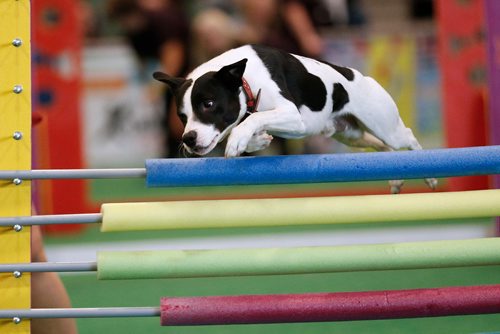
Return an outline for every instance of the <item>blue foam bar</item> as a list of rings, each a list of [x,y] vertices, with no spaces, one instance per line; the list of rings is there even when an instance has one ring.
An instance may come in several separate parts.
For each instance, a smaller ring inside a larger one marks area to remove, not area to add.
[[[146,161],[147,187],[180,186],[252,185],[257,184],[285,184],[335,182],[366,181],[400,179],[407,179],[494,174],[500,174],[500,146],[486,146],[480,147],[410,151],[310,155],[251,157],[225,158],[150,159]]]

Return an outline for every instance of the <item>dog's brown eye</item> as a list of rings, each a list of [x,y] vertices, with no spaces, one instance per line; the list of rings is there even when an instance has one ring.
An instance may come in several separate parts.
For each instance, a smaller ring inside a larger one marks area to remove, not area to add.
[[[207,100],[203,102],[203,107],[206,109],[210,109],[214,107],[215,103],[213,100]]]

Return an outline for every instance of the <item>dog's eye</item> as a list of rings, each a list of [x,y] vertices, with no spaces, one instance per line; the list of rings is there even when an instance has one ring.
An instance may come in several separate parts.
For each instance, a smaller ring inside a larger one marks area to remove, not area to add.
[[[210,110],[215,106],[215,102],[212,100],[205,100],[203,103],[203,108],[206,110]]]

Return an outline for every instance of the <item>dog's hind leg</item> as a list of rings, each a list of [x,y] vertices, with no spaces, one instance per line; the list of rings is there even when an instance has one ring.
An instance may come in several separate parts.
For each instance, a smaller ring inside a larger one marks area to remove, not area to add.
[[[401,119],[400,118],[399,124],[398,131],[394,132],[393,136],[391,136],[389,145],[398,148],[406,148],[410,150],[422,150],[422,147],[414,135],[411,129],[405,127]],[[436,189],[438,183],[437,179],[433,178],[427,178],[424,180],[431,190],[434,190]]]
[[[385,152],[395,151],[393,149],[382,142],[382,141],[371,134],[369,132],[363,131],[361,137],[355,140],[350,139],[347,143],[342,140],[339,140],[340,141],[350,146],[355,147],[370,147],[378,151]],[[390,180],[389,183],[392,194],[397,194],[401,192],[401,188],[404,184],[404,180]],[[338,136],[333,136],[338,140]]]
[[[401,149],[416,150],[422,150],[422,147],[414,135],[411,129],[406,127],[401,119],[399,118],[397,127],[391,131],[388,131],[389,135],[388,136],[385,132],[382,139],[385,144],[395,150]],[[433,190],[435,190],[438,183],[437,179],[433,178],[426,178],[425,181],[428,186]]]
[[[361,104],[355,108],[353,108],[351,112],[353,116],[357,121],[358,126],[371,134],[393,150],[405,149],[414,150],[421,150],[422,148],[410,129],[405,126],[399,114],[397,106],[394,101],[386,91],[376,81],[366,76],[364,80],[358,81],[359,88],[364,94],[361,101],[370,101],[370,104]],[[438,180],[431,178],[425,180],[431,189],[435,189]]]
[[[332,136],[340,142],[352,147],[368,148],[372,148],[377,151],[386,152],[394,151],[394,149],[372,134],[360,127],[358,121],[354,116],[347,115],[335,120],[335,127],[337,132]],[[395,194],[400,193],[402,187],[404,183],[404,180],[391,180],[389,183],[391,189],[391,193]]]

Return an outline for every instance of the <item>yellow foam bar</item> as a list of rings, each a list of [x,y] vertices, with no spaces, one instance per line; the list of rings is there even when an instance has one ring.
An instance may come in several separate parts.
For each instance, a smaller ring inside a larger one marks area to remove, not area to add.
[[[7,1],[0,0],[0,154],[0,170],[31,170],[31,91],[30,38],[30,0]],[[31,215],[31,190],[29,181],[24,181],[17,186],[11,181],[1,181],[0,186],[0,217]],[[24,273],[20,278],[16,278],[11,274],[0,274],[0,309],[30,308],[30,273]],[[30,262],[30,228],[26,226],[20,232],[16,232],[11,228],[0,228],[0,263]],[[24,320],[19,324],[15,324],[9,319],[0,319],[0,333],[23,334],[30,333],[30,320]],[[14,88],[17,84],[22,86],[22,92],[14,93]],[[13,137],[15,132],[21,133],[22,137],[17,140]],[[14,39],[18,39],[22,42],[15,47]]]
[[[235,200],[165,202],[103,204],[101,210],[103,216],[101,230],[106,231],[185,229],[237,227],[280,226],[348,223],[390,222],[481,217],[491,217],[500,215],[500,190],[482,190],[478,191],[388,195],[348,196],[309,198]]]

